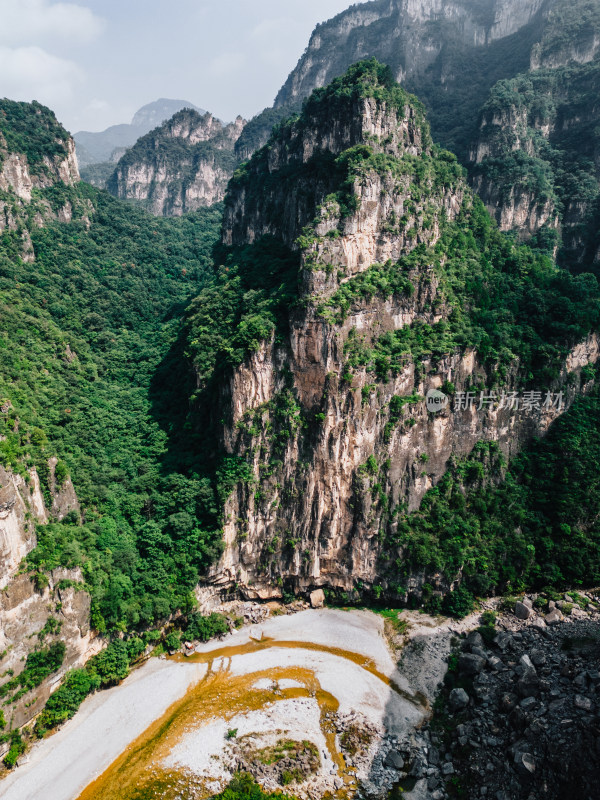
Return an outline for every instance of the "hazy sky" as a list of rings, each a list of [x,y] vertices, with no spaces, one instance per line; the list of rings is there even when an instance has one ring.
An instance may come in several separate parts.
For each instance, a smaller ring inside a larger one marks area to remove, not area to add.
[[[303,52],[315,23],[328,19],[351,5],[352,0],[82,0],[73,3],[50,0],[0,0],[0,95],[19,100],[37,100],[51,107],[68,130],[101,130],[111,124],[128,121],[141,105],[162,97],[188,100],[228,121],[240,113],[247,118],[273,102],[274,96]]]

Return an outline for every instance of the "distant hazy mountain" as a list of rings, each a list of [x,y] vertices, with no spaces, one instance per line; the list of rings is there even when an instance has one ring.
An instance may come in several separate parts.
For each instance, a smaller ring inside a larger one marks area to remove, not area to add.
[[[121,124],[112,126],[101,132],[95,132],[81,131],[74,134],[79,165],[84,166],[110,161],[114,150],[118,148],[129,148],[141,137],[161,124],[183,108],[190,108],[196,110],[202,115],[206,112],[188,101],[182,100],[161,98],[140,108],[135,114],[130,124]]]

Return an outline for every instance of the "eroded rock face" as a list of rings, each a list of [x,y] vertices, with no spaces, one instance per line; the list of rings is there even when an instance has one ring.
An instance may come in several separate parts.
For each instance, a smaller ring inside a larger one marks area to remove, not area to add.
[[[89,626],[90,596],[83,588],[83,577],[80,571],[59,569],[50,574],[48,586],[37,589],[29,574],[17,575],[0,593],[0,671],[5,674],[2,684],[11,678],[10,669],[16,677],[25,667],[27,656],[39,647],[47,647],[57,641],[65,642],[66,648],[64,660],[59,670],[44,680],[41,685],[30,691],[16,701],[3,706],[5,717],[10,726],[14,728],[24,725],[41,711],[51,693],[58,687],[67,670],[76,666],[81,666],[93,655],[100,651],[104,645]]]
[[[504,455],[511,456],[534,436],[542,436],[556,417],[569,406],[579,389],[581,367],[598,360],[599,342],[595,335],[577,346],[566,361],[553,391],[564,391],[562,407],[510,409],[491,405],[461,409],[449,404],[437,414],[429,413],[424,396],[450,382],[458,393],[488,381],[477,352],[469,348],[440,357],[436,363],[408,361],[399,375],[376,382],[366,368],[357,368],[349,378],[343,377],[347,350],[360,340],[367,346],[385,332],[395,331],[414,322],[435,323],[450,313],[438,292],[437,277],[426,264],[411,271],[412,294],[353,298],[343,319],[327,315],[322,306],[339,287],[374,264],[399,259],[421,244],[430,245],[438,241],[443,220],[455,220],[468,197],[462,178],[432,181],[420,195],[405,176],[393,179],[384,169],[363,174],[353,186],[357,209],[343,216],[326,177],[312,182],[300,176],[295,187],[285,176],[298,174],[297,165],[313,163],[315,154],[333,154],[366,142],[382,157],[431,158],[432,143],[411,106],[398,113],[371,98],[363,98],[347,117],[330,114],[320,121],[292,124],[249,164],[247,181],[233,182],[226,203],[223,243],[237,246],[270,234],[301,250],[301,299],[290,316],[287,337],[268,340],[234,372],[222,390],[225,450],[250,462],[255,481],[239,484],[225,505],[225,553],[210,574],[210,580],[223,587],[235,585],[251,598],[278,597],[285,582],[302,591],[325,585],[350,591],[357,582],[370,587],[381,581],[381,508],[377,506],[365,464],[388,465],[378,479],[391,508],[417,509],[425,493],[446,473],[449,457],[466,457],[480,440],[497,441]],[[394,424],[389,407],[394,397],[405,398],[407,424]],[[517,364],[506,386],[508,392],[517,386]],[[414,576],[415,587],[432,577]]]
[[[222,200],[229,180],[237,163],[234,148],[246,122],[240,117],[227,126],[207,112],[203,115],[191,109],[184,109],[158,128],[140,139],[120,160],[107,185],[108,190],[117,197],[142,203],[151,213],[161,216],[178,216]]]
[[[35,522],[47,523],[47,515],[36,469],[31,469],[28,473],[28,483],[20,476],[0,467],[0,589],[4,588],[17,570],[22,560],[35,547]]]
[[[534,20],[544,5],[543,0],[494,0],[482,10],[481,4],[467,0],[382,0],[378,2],[355,5],[315,29],[305,52],[276,98],[276,105],[292,105],[310,94],[313,89],[327,84],[355,61],[372,56],[391,66],[398,81],[413,84],[417,76],[424,75],[429,67],[442,73],[443,83],[457,78],[451,71],[444,72],[445,61],[444,46],[451,39],[455,48],[482,48],[518,32]]]
[[[349,316],[347,328],[337,331],[326,330],[328,326],[308,320],[305,327],[297,324],[294,334],[304,339],[302,349],[291,365],[299,397],[326,416],[318,431],[292,436],[281,466],[258,494],[255,487],[240,486],[227,503],[225,533],[226,550],[211,578],[224,586],[235,582],[251,597],[279,597],[280,591],[265,563],[303,590],[315,585],[329,585],[350,591],[357,580],[373,586],[380,575],[378,525],[379,516],[371,499],[369,482],[360,469],[374,453],[378,462],[391,459],[384,489],[393,505],[404,501],[410,511],[418,508],[424,495],[445,473],[450,456],[467,456],[481,439],[497,441],[506,456],[514,456],[531,437],[543,435],[561,412],[555,408],[543,412],[533,409],[516,415],[505,409],[455,411],[450,407],[434,416],[428,414],[423,396],[450,379],[459,392],[486,376],[474,352],[448,357],[424,378],[416,378],[412,363],[400,377],[371,391],[365,404],[362,389],[368,389],[369,376],[357,376],[349,387],[332,374],[344,367],[339,342],[358,319],[358,314]],[[285,363],[281,354],[271,343],[235,374],[231,391],[236,411],[234,424],[226,430],[226,443],[231,452],[247,452],[248,440],[243,431],[243,410],[267,420],[269,416],[263,403],[273,401],[286,387],[272,366]],[[412,427],[395,429],[386,442],[387,407],[394,395],[407,397],[415,393],[422,399],[410,407]],[[403,315],[370,310],[369,319],[389,324]],[[587,346],[590,364],[598,360],[598,337],[592,337]],[[250,371],[254,374],[256,395],[240,389]],[[268,434],[259,438],[257,453],[269,453]],[[565,391],[565,410],[577,394],[572,388]],[[257,454],[254,462],[255,476],[260,480],[260,462]],[[428,578],[414,575],[415,587]],[[568,372],[565,366],[560,380],[566,382]],[[327,398],[322,405],[314,405],[318,397]],[[313,353],[313,359],[303,359],[306,352]]]
[[[56,477],[56,467],[58,460],[55,456],[48,461],[50,470],[49,479],[50,491],[52,498],[51,514],[57,521],[61,521],[70,513],[75,511],[78,515],[81,510],[75,490],[70,477],[68,475],[61,484],[57,486]]]
[[[594,132],[600,120],[598,97],[600,70],[597,60],[579,58],[576,52],[566,53],[542,42],[538,52],[547,52],[547,63],[538,64],[539,69],[495,86],[480,115],[479,128],[468,155],[474,188],[484,201],[502,230],[515,230],[524,240],[543,230],[545,238],[554,236],[559,257],[568,268],[586,269],[597,265],[597,204],[600,191],[600,164]],[[600,42],[600,34],[592,30],[580,32],[585,41]]]
[[[522,239],[527,240],[545,226],[554,229],[559,229],[559,218],[554,200],[550,198],[540,198],[536,191],[523,186],[502,187],[493,181],[477,175],[473,182],[473,188],[484,201],[489,212],[494,218],[502,231],[516,231]]]
[[[67,152],[64,157],[56,156],[52,159],[45,155],[43,162],[45,169],[37,169],[34,173],[31,169],[26,156],[21,153],[9,152],[4,138],[0,133],[0,151],[2,168],[0,172],[0,192],[13,192],[19,199],[27,202],[31,200],[32,190],[47,188],[60,181],[67,186],[72,186],[80,180],[73,139],[68,138],[64,143]]]
[[[13,231],[23,228],[21,254],[23,260],[30,263],[34,261],[34,253],[28,226],[32,225],[42,227],[48,219],[56,219],[67,222],[71,220],[73,213],[72,205],[67,200],[60,208],[55,208],[42,196],[34,197],[35,190],[44,190],[56,185],[73,186],[80,180],[74,142],[69,136],[63,142],[65,154],[52,157],[45,156],[42,163],[32,168],[25,154],[9,151],[6,141],[0,132],[0,235],[4,230]],[[33,214],[28,213],[28,207],[35,201],[35,210]]]
[[[59,671],[52,674],[38,687],[26,693],[15,702],[3,705],[4,715],[11,727],[20,727],[39,713],[52,691],[58,687],[67,669],[82,664],[102,648],[103,644],[89,629],[90,596],[83,588],[83,577],[80,570],[58,569],[40,583],[30,572],[18,574],[21,562],[36,545],[36,524],[46,524],[51,518],[61,520],[71,511],[79,511],[78,501],[69,477],[58,488],[54,478],[57,459],[50,460],[50,493],[52,500],[51,510],[47,511],[37,471],[33,468],[28,471],[26,479],[0,466],[0,661],[1,685],[24,670],[28,655],[33,651],[61,640],[66,644],[65,658]]]
[[[46,524],[50,518],[60,521],[71,511],[80,512],[79,503],[71,480],[68,476],[59,487],[55,483],[55,469],[57,460],[54,456],[49,462],[49,486],[52,503],[50,509],[46,508],[38,474],[35,468],[28,469],[26,478],[0,466],[0,589],[4,589],[19,569],[21,562],[36,545],[35,524]]]

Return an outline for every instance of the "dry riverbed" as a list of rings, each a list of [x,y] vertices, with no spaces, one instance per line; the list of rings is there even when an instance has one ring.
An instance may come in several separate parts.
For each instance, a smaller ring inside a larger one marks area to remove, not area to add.
[[[28,761],[2,782],[0,793],[5,800],[27,800],[38,796],[48,800],[126,800],[133,797],[204,798],[222,788],[238,768],[252,771],[266,789],[282,786],[302,798],[321,798],[326,791],[341,797],[353,796],[361,785],[363,794],[380,795],[393,785],[399,772],[387,756],[397,742],[406,739],[428,714],[429,705],[444,674],[452,634],[475,624],[475,620],[442,623],[405,612],[409,625],[399,669],[386,637],[382,618],[370,612],[323,609],[271,617],[257,625],[247,626],[221,640],[198,646],[193,656],[149,661],[118,686],[87,699],[74,719],[32,749]]]

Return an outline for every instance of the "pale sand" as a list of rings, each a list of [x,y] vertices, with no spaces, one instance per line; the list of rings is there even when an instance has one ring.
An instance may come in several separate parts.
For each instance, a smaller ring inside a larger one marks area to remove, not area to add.
[[[185,736],[181,742],[174,747],[169,757],[165,760],[164,765],[171,767],[185,767],[196,773],[228,781],[231,777],[230,773],[224,768],[220,759],[227,746],[226,734],[229,729],[237,729],[237,740],[252,734],[257,734],[257,746],[263,747],[274,744],[281,736],[298,741],[308,739],[318,747],[322,763],[322,767],[328,775],[335,766],[327,750],[325,738],[320,727],[320,711],[317,701],[311,698],[301,698],[292,700],[282,700],[272,704],[261,710],[235,716],[227,724],[220,720],[215,720]]]
[[[98,693],[84,701],[78,713],[55,734],[34,746],[30,752],[28,762],[19,767],[0,783],[0,797],[4,800],[73,800],[125,750],[151,723],[162,715],[172,703],[184,695],[188,687],[203,677],[207,668],[204,664],[179,664],[153,658],[133,673],[119,686]]]
[[[32,749],[29,760],[0,784],[0,796],[5,800],[74,800],[86,786],[100,774],[156,719],[194,683],[205,674],[206,665],[152,660],[136,671],[119,687],[99,693],[85,701],[77,715],[53,736],[41,742]],[[307,650],[301,647],[297,649],[273,648],[232,657],[230,665],[231,673],[238,675],[283,665],[307,667],[314,671],[323,688],[339,699],[341,712],[359,711],[373,721],[399,733],[418,723],[423,716],[420,710],[394,693],[379,679],[351,661],[329,653]],[[370,612],[323,609],[272,618],[259,625],[237,631],[223,641],[209,643],[198,647],[201,652],[242,644],[251,638],[270,637],[282,641],[304,641],[347,650],[367,656],[374,661],[379,671],[388,677],[394,673],[395,665],[383,636],[383,620]],[[202,755],[205,728],[182,741],[172,754],[173,761],[198,768],[206,761]],[[290,716],[298,733],[305,725],[306,737],[321,745],[321,732],[311,703],[296,705]],[[279,725],[280,711],[275,703],[268,713],[273,716],[270,724],[257,714],[242,715],[228,726],[250,731]],[[211,733],[220,751],[225,747],[224,724],[215,719]]]

